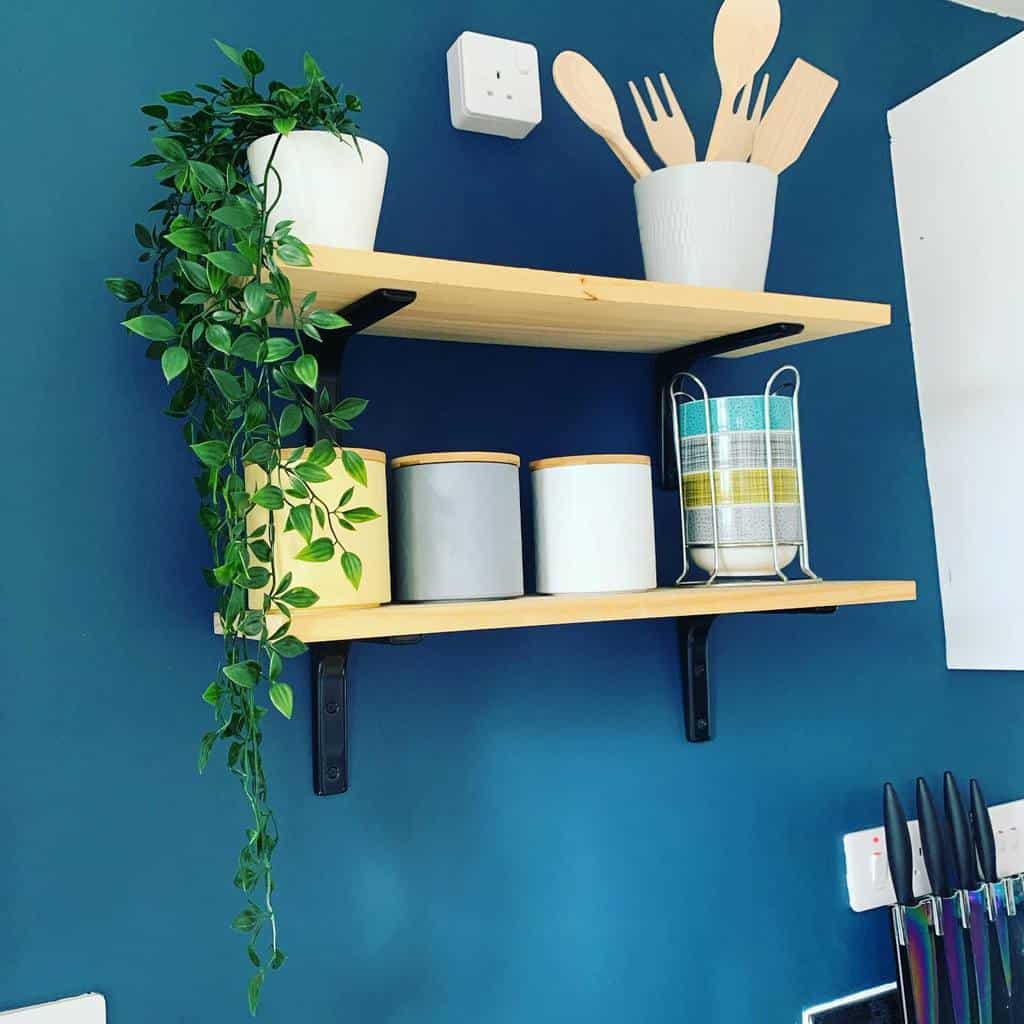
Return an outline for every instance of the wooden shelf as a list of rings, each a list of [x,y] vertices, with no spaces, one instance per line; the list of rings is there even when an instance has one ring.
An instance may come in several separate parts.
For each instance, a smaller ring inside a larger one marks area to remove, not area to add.
[[[667,588],[641,593],[570,596],[531,596],[508,600],[389,605],[365,609],[311,608],[293,612],[293,634],[308,643],[409,636],[492,629],[661,618],[686,618],[709,615],[792,610],[909,601],[916,599],[916,584],[912,581],[866,581],[734,586]]]
[[[804,323],[805,329],[799,336],[763,343],[729,355],[736,356],[888,325],[891,319],[890,306],[875,303],[718,289],[481,264],[377,252],[314,247],[314,262],[311,268],[285,268],[297,296],[316,291],[318,307],[337,311],[380,287],[416,291],[417,301],[367,329],[364,333],[409,338],[655,354],[779,322]]]

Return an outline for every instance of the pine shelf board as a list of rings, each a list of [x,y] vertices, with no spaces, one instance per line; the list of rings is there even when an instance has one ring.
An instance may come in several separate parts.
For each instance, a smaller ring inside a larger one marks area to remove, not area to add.
[[[285,268],[297,297],[315,290],[318,308],[338,310],[380,287],[416,291],[416,301],[362,333],[418,339],[654,354],[778,322],[803,323],[806,329],[798,336],[760,344],[729,355],[737,356],[889,325],[892,316],[888,305],[867,302],[719,289],[482,264],[380,252],[314,247],[311,268]]]
[[[294,610],[292,633],[307,643],[422,635],[507,628],[787,610],[911,601],[916,599],[915,581],[824,582],[785,585],[749,585],[730,587],[673,587],[638,593],[573,596],[529,596],[507,600],[387,605],[363,609],[313,608]],[[281,620],[270,616],[272,627]]]

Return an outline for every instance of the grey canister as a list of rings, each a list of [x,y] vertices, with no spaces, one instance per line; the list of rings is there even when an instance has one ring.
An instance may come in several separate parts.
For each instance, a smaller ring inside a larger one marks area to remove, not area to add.
[[[395,595],[398,601],[413,602],[506,598],[524,595],[524,582],[519,484],[519,456],[512,454],[485,452],[448,452],[404,456],[392,460]]]

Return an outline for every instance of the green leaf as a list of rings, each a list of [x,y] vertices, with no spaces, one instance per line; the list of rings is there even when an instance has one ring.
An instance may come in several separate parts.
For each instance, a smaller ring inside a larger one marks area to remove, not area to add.
[[[260,117],[268,117],[274,115],[274,108],[263,104],[254,103],[252,104],[245,104],[234,107],[232,111],[233,114],[259,118]]]
[[[201,161],[189,161],[188,166],[195,180],[208,190],[219,192],[224,191],[226,186],[224,176],[219,169],[212,165]]]
[[[309,462],[304,462],[293,468],[293,472],[302,480],[308,483],[321,483],[329,481],[331,477],[330,473],[322,467]]]
[[[227,463],[229,449],[225,442],[217,440],[212,440],[189,446],[203,464],[213,469],[218,469]]]
[[[252,501],[259,506],[271,510],[281,509],[284,505],[284,496],[282,490],[277,486],[268,484],[257,491],[252,497]]]
[[[336,458],[336,451],[335,447],[331,441],[326,439],[321,439],[313,446],[308,455],[308,462],[322,467],[326,467],[332,464]]]
[[[195,99],[190,92],[183,90],[174,90],[176,91],[165,92],[160,94],[161,99],[166,103],[181,105],[191,105]]]
[[[144,226],[138,223],[134,225],[134,232],[137,240],[142,247],[147,248],[154,248],[155,245],[153,237],[149,230]]]
[[[330,561],[334,553],[334,542],[327,538],[319,538],[300,550],[295,556],[298,560],[317,563]]]
[[[230,206],[223,206],[213,210],[211,216],[220,223],[237,230],[244,230],[251,226],[254,220],[252,213],[242,205],[232,205]]]
[[[367,486],[367,473],[365,463],[362,457],[356,451],[349,449],[344,449],[342,456],[342,460],[345,471],[352,479],[364,486]]]
[[[223,54],[229,58],[233,62],[244,70],[244,65],[242,61],[241,53],[235,48],[216,39],[214,41]]]
[[[249,932],[254,930],[259,920],[259,913],[250,907],[239,913],[232,921],[232,928],[241,932]]]
[[[319,599],[319,595],[310,589],[305,587],[297,587],[289,590],[282,595],[281,599],[286,603],[299,608],[309,607],[316,603]]]
[[[338,508],[345,506],[352,499],[354,492],[354,487],[350,486],[344,493],[339,501]]]
[[[177,264],[183,275],[186,279],[193,287],[203,291],[209,291],[210,284],[206,268],[197,262],[183,259],[178,259]]]
[[[288,265],[302,267],[311,266],[311,261],[307,253],[292,243],[285,243],[277,246],[277,254],[281,261]]]
[[[255,1017],[258,1009],[260,999],[260,995],[264,979],[264,973],[261,971],[252,976],[248,984],[247,993],[248,1005],[250,1014]]]
[[[177,338],[177,331],[171,323],[162,317],[151,315],[141,315],[125,321],[122,324],[130,331],[150,340],[159,341],[169,341]]]
[[[313,355],[307,353],[298,358],[295,362],[293,368],[298,379],[310,389],[315,389],[318,377],[318,365],[316,359]]]
[[[312,537],[312,519],[307,504],[290,508],[285,528],[286,532],[294,530],[300,534],[309,545]]]
[[[247,948],[247,954],[253,966],[257,968],[261,967],[261,962],[257,951],[254,946],[250,944]]]
[[[141,112],[150,117],[161,120],[166,119],[168,115],[168,110],[166,106],[155,104],[149,104],[141,107]]]
[[[205,234],[201,229],[190,227],[176,229],[164,235],[176,248],[193,255],[203,255],[209,250],[209,243]]]
[[[246,306],[253,316],[263,318],[269,313],[273,305],[273,301],[264,286],[256,282],[251,282],[245,287],[243,295]]]
[[[207,253],[206,257],[208,261],[230,275],[239,276],[250,276],[253,270],[252,264],[237,252],[229,250],[221,250]]]
[[[134,161],[131,166],[140,167],[146,167],[164,163],[165,161],[158,155],[154,153],[148,153]]]
[[[360,584],[363,569],[361,560],[358,555],[351,551],[346,551],[342,554],[341,561],[342,570],[352,585],[354,589],[358,590]]]
[[[211,682],[202,695],[202,700],[212,706],[216,706],[220,698],[222,692],[220,686],[215,682]]]
[[[210,368],[208,372],[214,380],[224,397],[233,402],[240,400],[242,396],[242,389],[238,382],[237,378],[232,373],[214,368]]]
[[[285,406],[280,415],[278,429],[281,437],[286,437],[294,433],[301,427],[303,420],[301,409],[296,405],[290,404]]]
[[[345,420],[351,420],[357,418],[366,408],[368,404],[367,400],[355,397],[347,397],[338,404],[333,411],[333,414]]]
[[[253,76],[260,74],[265,69],[265,64],[261,56],[254,50],[247,48],[241,53],[242,66]]]
[[[380,518],[379,514],[369,507],[362,506],[346,510],[343,515],[349,522],[357,524],[369,522]]]
[[[153,144],[158,153],[167,160],[173,163],[181,163],[187,161],[187,155],[185,150],[181,143],[176,140],[171,138],[158,136],[153,138]]]
[[[247,575],[238,582],[247,589],[261,589],[265,587],[269,581],[270,576],[268,570],[260,566],[250,566],[247,570]]]
[[[208,326],[205,332],[205,339],[213,348],[225,354],[231,353],[231,337],[229,331],[221,324],[214,323]]]
[[[276,681],[279,677],[282,670],[282,660],[280,655],[275,651],[271,651],[268,661],[268,675],[271,681]]]
[[[324,76],[316,60],[308,52],[304,54],[303,63],[304,74],[308,82],[322,81]]]
[[[349,321],[337,314],[326,310],[317,310],[310,315],[310,319],[318,328],[334,330],[350,326]]]
[[[276,949],[273,954],[270,963],[271,970],[277,970],[284,964],[287,958],[285,954],[280,949]]]
[[[296,348],[295,344],[285,338],[272,337],[267,340],[267,350],[265,358],[265,362],[272,362],[279,361],[288,357]]]
[[[208,763],[210,754],[218,736],[218,732],[208,732],[202,737],[198,757],[198,770],[200,774],[203,773]]]
[[[257,662],[249,660],[222,667],[222,671],[225,677],[235,684],[244,688],[253,688],[260,678],[260,668]]]
[[[255,362],[257,362],[261,344],[259,336],[250,332],[246,332],[239,336],[233,345],[231,350],[232,354],[240,358]]]
[[[142,291],[139,285],[134,281],[130,279],[119,277],[109,277],[104,280],[106,286],[115,296],[123,301],[130,302],[136,301],[142,297]]]
[[[274,682],[269,689],[269,696],[271,701],[277,710],[287,719],[291,719],[293,710],[294,698],[291,686],[286,683],[280,682]]]
[[[273,645],[273,649],[283,658],[291,658],[299,656],[303,654],[308,650],[307,646],[303,642],[292,636],[285,636]]]
[[[296,126],[297,122],[297,118],[290,116],[274,117],[273,124],[275,131],[282,135],[288,135]]]
[[[161,356],[161,367],[165,378],[168,383],[185,371],[189,364],[189,356],[187,351],[184,347],[176,345],[166,349]]]

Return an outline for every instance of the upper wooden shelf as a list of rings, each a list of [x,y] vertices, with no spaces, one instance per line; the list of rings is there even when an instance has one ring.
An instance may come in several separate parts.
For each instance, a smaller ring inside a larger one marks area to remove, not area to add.
[[[795,337],[764,343],[729,355],[741,355],[888,325],[892,319],[889,305],[759,292],[748,292],[471,263],[380,252],[314,247],[312,268],[285,268],[298,296],[315,290],[318,307],[337,310],[381,287],[416,291],[417,301],[364,331],[369,334],[425,339],[654,354],[778,322],[803,323],[806,329]]]
[[[735,613],[776,611],[908,601],[916,599],[916,584],[912,581],[869,581],[861,582],[823,582],[786,585],[704,586],[664,588],[647,592],[574,596],[530,596],[506,600],[387,605],[364,609],[318,608],[294,610],[292,633],[307,643],[420,635],[505,628],[661,618],[673,618]]]

